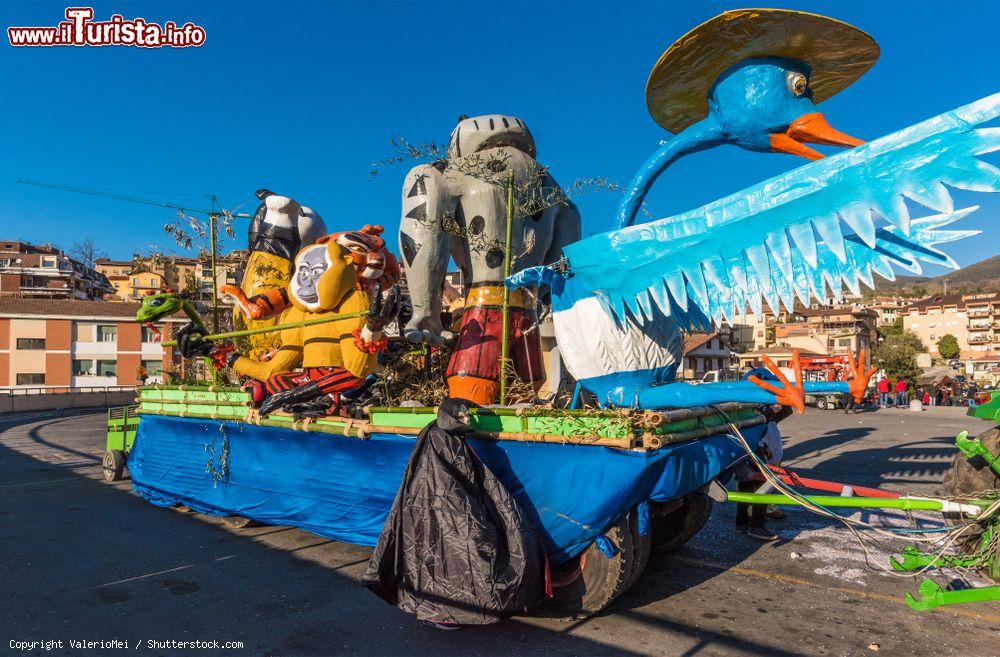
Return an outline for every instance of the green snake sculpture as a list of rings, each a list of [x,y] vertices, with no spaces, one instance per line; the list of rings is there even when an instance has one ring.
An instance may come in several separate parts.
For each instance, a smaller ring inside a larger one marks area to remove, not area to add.
[[[168,291],[148,294],[141,299],[141,303],[135,317],[136,321],[143,324],[155,333],[159,338],[162,334],[153,323],[178,312],[183,312],[189,319],[188,323],[177,331],[175,343],[179,345],[184,353],[186,342],[196,343],[201,342],[209,332],[192,301],[183,294]],[[206,365],[210,367],[213,362],[211,356],[206,356]]]
[[[153,323],[180,311],[184,312],[192,324],[206,333],[207,328],[194,305],[187,297],[182,294],[168,291],[158,293],[148,294],[141,299],[140,307],[136,314],[136,321],[145,325],[160,336],[160,332]]]

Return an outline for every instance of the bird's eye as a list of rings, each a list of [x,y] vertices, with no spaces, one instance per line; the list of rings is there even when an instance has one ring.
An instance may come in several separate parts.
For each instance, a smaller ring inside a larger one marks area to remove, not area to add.
[[[793,71],[789,71],[786,76],[786,83],[789,91],[798,97],[804,95],[808,87],[808,79],[801,73]]]
[[[165,299],[161,297],[159,298],[155,298],[151,300],[149,302],[151,306],[158,306],[163,304],[165,300]]]

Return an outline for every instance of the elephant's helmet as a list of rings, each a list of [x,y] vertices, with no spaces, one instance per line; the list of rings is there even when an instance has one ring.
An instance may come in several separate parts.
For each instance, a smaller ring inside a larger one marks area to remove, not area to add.
[[[536,158],[536,146],[531,132],[522,120],[512,116],[496,114],[466,118],[461,118],[452,133],[448,149],[448,157],[453,158],[462,157],[486,149],[498,147],[510,147],[526,153],[532,158]]]

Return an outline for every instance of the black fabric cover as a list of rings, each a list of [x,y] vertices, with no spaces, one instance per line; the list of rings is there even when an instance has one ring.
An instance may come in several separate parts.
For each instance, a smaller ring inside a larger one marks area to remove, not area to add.
[[[438,418],[420,433],[406,468],[401,485],[363,578],[364,584],[383,599],[420,619],[462,624],[488,624],[507,618],[541,600],[545,594],[543,549],[511,495],[468,446],[463,436],[469,431],[467,401],[446,398],[439,407]]]

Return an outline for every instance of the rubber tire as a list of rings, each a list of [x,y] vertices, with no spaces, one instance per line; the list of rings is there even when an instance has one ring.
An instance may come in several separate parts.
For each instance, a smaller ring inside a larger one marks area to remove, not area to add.
[[[638,522],[638,509],[629,514],[629,527],[632,537],[634,557],[631,561],[631,567],[621,592],[625,591],[635,584],[645,569],[652,551],[652,539],[653,535],[652,516],[650,516],[646,535],[639,534]]]
[[[820,397],[817,401],[816,405],[819,410],[826,410],[827,408],[827,404],[825,399]]]
[[[110,482],[121,480],[123,476],[126,459],[124,453],[120,450],[113,449],[105,452],[102,461],[102,469],[105,480]]]
[[[684,495],[681,506],[664,515],[655,514],[655,506],[659,503],[651,503],[652,539],[652,553],[656,555],[662,555],[674,552],[685,544],[704,527],[710,517],[713,507],[713,500],[709,496],[699,492]]]
[[[634,580],[641,571],[636,560],[642,555],[637,555],[628,517],[624,517],[604,533],[617,548],[616,554],[608,559],[598,548],[596,542],[571,560],[554,568],[552,572],[553,596],[538,604],[532,611],[539,615],[564,618],[576,618],[585,617],[599,612],[605,608],[626,589],[630,579]],[[562,586],[555,585],[560,576],[572,578]]]
[[[1000,476],[980,458],[970,460],[959,451],[955,456],[951,466],[946,472],[942,481],[945,496],[969,496],[982,491],[1000,489]],[[1000,425],[982,433],[978,437],[991,454],[1000,455]],[[981,534],[971,532],[967,540],[963,537],[958,543],[961,549],[968,552],[979,549]],[[946,522],[952,525],[966,522],[971,518],[965,515],[946,517]],[[998,551],[994,559],[1000,559],[1000,549]]]
[[[221,520],[223,525],[231,529],[241,529],[259,526],[259,523],[251,519],[240,516],[224,516]]]

